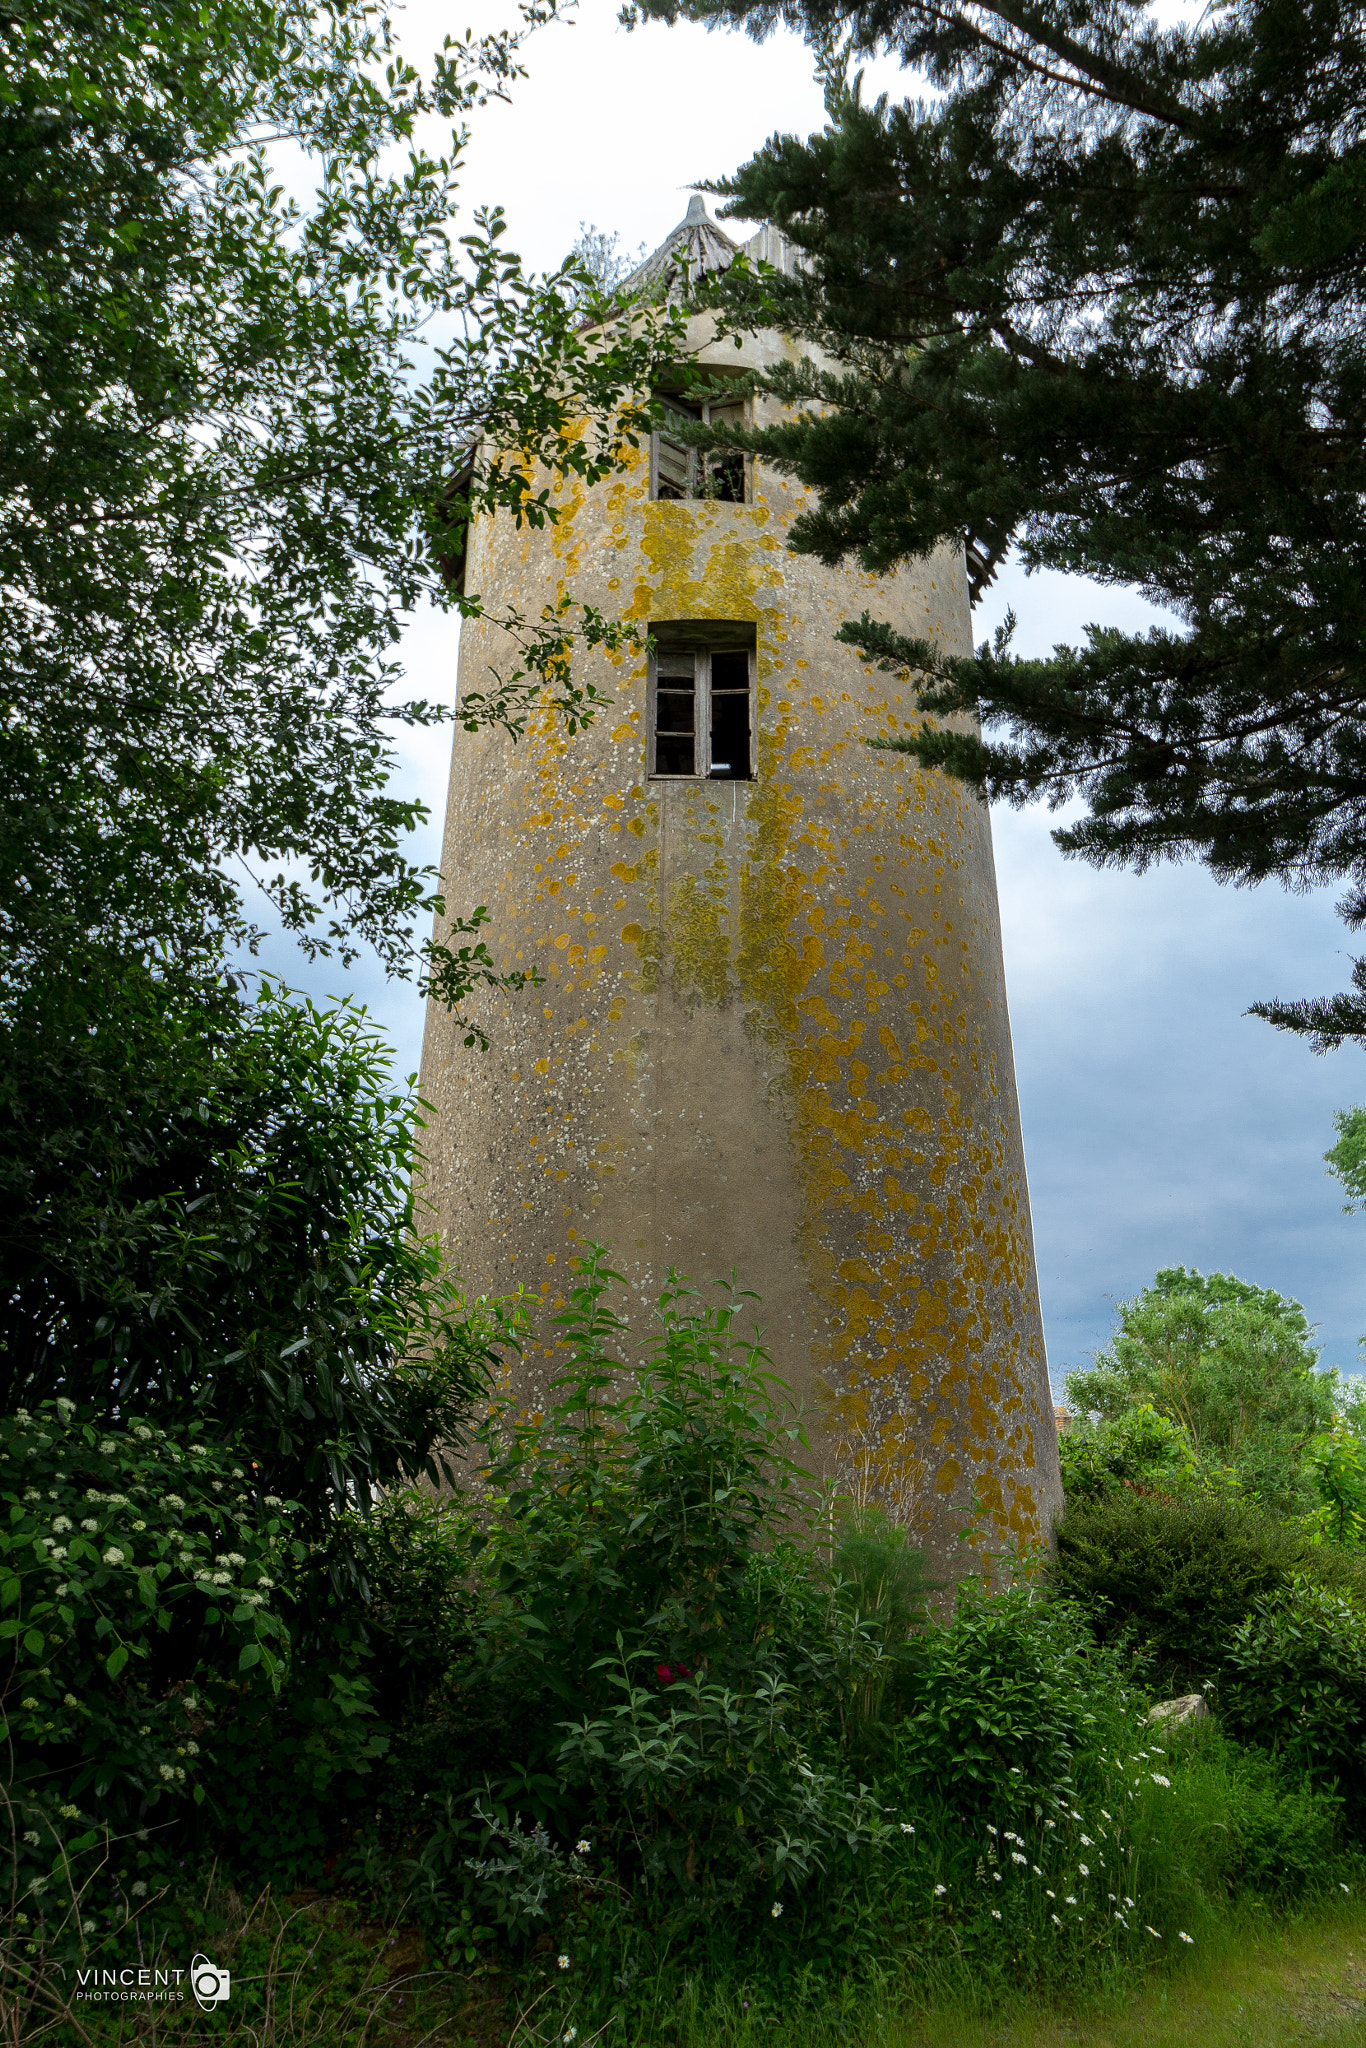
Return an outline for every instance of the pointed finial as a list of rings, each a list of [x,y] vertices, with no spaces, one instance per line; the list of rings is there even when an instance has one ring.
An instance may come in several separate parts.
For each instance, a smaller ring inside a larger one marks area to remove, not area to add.
[[[685,219],[685,224],[694,224],[707,223],[709,219],[703,196],[695,192],[690,199]]]

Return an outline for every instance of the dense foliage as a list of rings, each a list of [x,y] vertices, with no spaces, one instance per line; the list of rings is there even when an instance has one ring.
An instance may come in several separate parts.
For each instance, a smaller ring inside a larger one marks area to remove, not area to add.
[[[1065,850],[1105,864],[1197,855],[1222,879],[1348,880],[1348,919],[1366,914],[1366,817],[1362,797],[1366,655],[1362,156],[1366,42],[1361,9],[1343,0],[1241,0],[1161,23],[1144,0],[867,0],[641,0],[627,14],[738,25],[761,37],[782,21],[808,34],[827,67],[829,126],[806,140],[779,134],[718,189],[744,218],[774,222],[806,257],[794,276],[732,277],[721,293],[737,317],[770,319],[810,343],[812,355],[761,380],[798,410],[783,425],[732,439],[795,474],[816,496],[793,530],[794,547],[878,571],[965,536],[974,595],[1012,545],[1026,564],[1136,587],[1176,617],[1146,633],[1093,626],[1084,645],[1021,661],[1002,639],[960,659],[866,617],[842,633],[873,658],[920,673],[927,725],[892,742],[1008,801],[1083,799],[1084,814],[1055,835]],[[1356,993],[1321,1002],[1269,1005],[1264,1014],[1332,1041],[1366,1032],[1366,967]],[[864,101],[843,60],[890,51],[932,88],[922,98]]]
[[[112,1414],[128,1408],[239,1440],[277,1493],[299,1501],[315,1533],[335,1511],[422,1467],[437,1446],[458,1444],[489,1353],[483,1325],[460,1311],[412,1198],[416,1102],[391,1082],[388,1051],[362,1013],[346,1006],[326,1012],[265,989],[254,1006],[192,990],[175,1000],[163,985],[135,973],[96,991],[101,1013],[92,1018],[72,988],[73,1015],[51,1014],[0,1103],[0,1406],[9,1411],[63,1394]]]
[[[399,698],[393,649],[404,617],[424,601],[481,607],[455,575],[470,507],[499,505],[539,524],[549,515],[542,464],[592,480],[609,470],[644,418],[630,395],[647,383],[666,317],[606,329],[590,349],[580,332],[585,273],[540,282],[525,275],[494,213],[452,234],[462,117],[515,76],[520,37],[554,12],[531,4],[516,32],[446,42],[424,77],[397,54],[388,10],[351,0],[316,9],[285,0],[152,1],[115,10],[39,0],[9,10],[0,128],[4,255],[0,268],[0,653],[6,679],[0,762],[0,940],[9,963],[2,994],[77,956],[194,959],[256,929],[244,883],[260,883],[283,924],[313,951],[370,943],[391,970],[407,968],[412,918],[437,900],[437,877],[412,865],[402,847],[423,806],[390,790],[393,724],[447,717],[446,709]],[[506,621],[527,657],[484,697],[481,715],[519,728],[538,693],[578,718],[584,693],[564,681],[566,644],[615,630],[566,601],[549,621]]]
[[[962,1586],[952,1609],[935,1610],[905,1531],[815,1496],[795,1463],[788,1406],[757,1337],[743,1333],[748,1298],[723,1291],[714,1303],[671,1282],[652,1332],[632,1327],[613,1306],[616,1282],[600,1250],[589,1248],[554,1320],[561,1362],[544,1414],[486,1403],[464,1495],[394,1489],[367,1516],[334,1517],[324,1546],[241,1463],[203,1462],[143,1423],[99,1437],[78,1417],[31,1416],[13,1440],[41,1451],[35,1494],[55,1474],[95,1500],[80,1609],[22,1649],[55,1701],[81,1664],[84,1690],[115,1732],[194,1726],[197,1807],[178,1780],[121,1826],[89,1783],[80,1799],[47,1794],[25,1845],[25,1926],[7,1954],[36,2006],[62,2009],[45,1959],[109,1953],[135,1919],[189,1941],[214,1926],[214,1954],[240,1952],[209,1909],[212,1881],[190,1896],[179,1871],[224,1870],[262,1883],[348,1887],[370,1910],[419,1917],[430,1956],[457,1986],[503,1984],[549,2039],[610,2024],[650,2042],[713,2039],[746,2010],[786,2028],[845,2015],[901,1981],[955,1986],[979,2000],[1031,1986],[1042,1994],[1126,1972],[1188,1939],[1201,1940],[1242,1896],[1277,1902],[1356,1879],[1342,1803],[1349,1782],[1361,1589],[1325,1548],[1228,1498],[1220,1521],[1188,1509],[1185,1577],[1171,1610],[1170,1645],[1192,1624],[1205,1631],[1224,1725],[1160,1736],[1145,1724],[1144,1681],[1169,1680],[1176,1657],[1136,1659],[1114,1548],[1087,1547],[1069,1510],[1059,1564],[1074,1571],[1050,1599],[1036,1580]],[[24,1610],[11,1636],[32,1624],[48,1581],[72,1571],[69,1531],[54,1529],[63,1502],[17,1498]],[[1156,1554],[1134,1608],[1181,1574],[1174,1503],[1123,1488],[1099,1504],[1144,1509]],[[20,1722],[20,1767],[35,1771],[59,1736],[67,1775],[79,1765],[69,1703]],[[138,1574],[156,1577],[159,1606],[199,1623],[197,1635],[129,1605]],[[277,1616],[273,1672],[241,1664],[247,1633]],[[185,1530],[202,1530],[238,1604],[230,1613]],[[316,1589],[344,1550],[355,1598]],[[165,1487],[161,1466],[194,1464],[195,1482]],[[232,1546],[209,1532],[206,1514],[234,1519]],[[130,1658],[89,1652],[121,1629]],[[1331,1736],[1316,1761],[1306,1752],[1320,1723]]]

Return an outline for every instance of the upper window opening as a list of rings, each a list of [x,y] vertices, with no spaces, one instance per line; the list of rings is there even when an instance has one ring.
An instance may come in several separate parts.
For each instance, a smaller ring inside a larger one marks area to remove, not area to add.
[[[748,781],[753,775],[753,699],[755,629],[752,623],[723,621],[672,621],[650,623],[656,650],[651,666],[650,771],[653,777]]]
[[[748,458],[739,451],[702,451],[688,445],[680,430],[699,424],[744,426],[745,402],[694,402],[673,393],[656,392],[655,397],[664,409],[664,418],[653,437],[652,495],[659,500],[710,500],[732,503],[748,503]]]

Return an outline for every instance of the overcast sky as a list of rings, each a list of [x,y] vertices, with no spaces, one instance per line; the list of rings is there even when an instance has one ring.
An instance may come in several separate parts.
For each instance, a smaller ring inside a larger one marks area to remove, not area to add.
[[[1225,1270],[1300,1298],[1318,1329],[1325,1361],[1355,1370],[1357,1337],[1366,1329],[1366,1218],[1347,1218],[1322,1163],[1335,1108],[1366,1097],[1362,1055],[1349,1049],[1322,1059],[1243,1012],[1258,997],[1328,992],[1346,984],[1350,962],[1330,897],[1219,888],[1193,866],[1138,876],[1094,871],[1057,855],[1046,812],[993,814],[1006,959],[1043,1305],[1055,1383],[1107,1336],[1113,1301],[1137,1290],[1164,1263]],[[534,265],[557,264],[586,223],[652,249],[683,215],[694,180],[727,174],[774,131],[810,132],[824,118],[807,51],[788,36],[757,46],[742,37],[654,27],[628,34],[615,24],[616,0],[585,0],[574,27],[553,26],[533,40],[513,102],[476,115],[463,186],[467,204],[501,203],[509,217],[511,243]],[[978,639],[1013,605],[1019,620],[1015,648],[1027,654],[1079,636],[1086,621],[1137,622],[1147,615],[1138,599],[1059,575],[1026,579],[1008,568],[974,615]],[[417,1066],[423,1018],[416,997],[370,973],[309,970],[271,950],[271,961],[316,994],[360,994],[392,1036],[403,1072]],[[424,617],[408,634],[407,663],[414,694],[451,699],[455,680],[456,622]],[[422,793],[434,813],[422,855],[438,858],[450,730],[408,744],[402,786]],[[426,2],[408,8],[404,40],[415,59],[446,34],[506,17],[494,7],[456,16]]]

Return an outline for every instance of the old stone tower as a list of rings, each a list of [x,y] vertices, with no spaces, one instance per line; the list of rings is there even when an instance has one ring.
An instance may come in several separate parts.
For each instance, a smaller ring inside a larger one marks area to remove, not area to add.
[[[749,458],[701,459],[664,426],[630,472],[593,489],[563,487],[559,522],[539,532],[485,520],[470,535],[469,587],[532,616],[563,591],[651,628],[656,658],[598,659],[612,707],[572,739],[547,720],[514,747],[501,733],[455,734],[443,866],[453,901],[489,904],[498,964],[539,967],[546,985],[484,1005],[490,1052],[468,1052],[449,1013],[429,1011],[421,1085],[434,1110],[426,1191],[453,1265],[479,1293],[529,1289],[551,1309],[582,1240],[605,1240],[643,1315],[673,1265],[701,1284],[731,1273],[762,1296],[768,1346],[805,1412],[813,1466],[887,1507],[952,1569],[966,1513],[982,1546],[1014,1548],[1046,1534],[1061,1496],[1017,1107],[988,812],[966,788],[862,743],[915,722],[912,694],[831,640],[837,624],[865,610],[957,650],[971,647],[964,560],[954,549],[883,579],[786,553],[783,539],[806,494]],[[730,261],[734,247],[698,201],[637,277],[663,282]],[[699,361],[725,375],[766,363],[790,345],[774,333],[710,348],[708,321],[689,330]],[[493,628],[466,622],[459,651],[462,690],[508,658]],[[518,1390],[535,1407],[549,1375],[553,1332],[521,1364]],[[768,231],[750,246],[779,264],[787,252]]]

